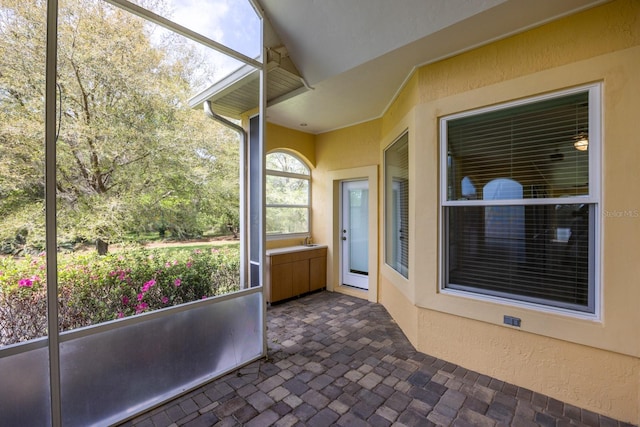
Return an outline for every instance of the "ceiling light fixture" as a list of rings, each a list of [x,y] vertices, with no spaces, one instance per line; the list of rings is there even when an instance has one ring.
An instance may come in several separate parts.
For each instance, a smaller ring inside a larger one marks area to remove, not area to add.
[[[589,143],[587,135],[581,133],[581,134],[576,135],[574,138],[574,142],[573,144],[575,149],[579,151],[587,151]]]

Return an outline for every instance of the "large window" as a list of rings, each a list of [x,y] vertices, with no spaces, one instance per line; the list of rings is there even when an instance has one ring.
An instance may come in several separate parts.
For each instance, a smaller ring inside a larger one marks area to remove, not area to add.
[[[308,234],[310,230],[310,171],[303,161],[291,154],[283,152],[273,152],[266,155],[266,222],[267,236],[271,237],[282,236],[288,236],[300,234]]]
[[[442,183],[444,288],[595,314],[597,241],[598,179],[597,154],[599,126],[599,86],[595,85],[490,108],[453,115],[441,119],[441,157]]]
[[[388,148],[384,151],[385,183],[385,263],[408,279],[408,272],[409,238],[408,234],[409,224],[408,212],[409,208],[409,186],[408,163],[408,133],[405,133]]]

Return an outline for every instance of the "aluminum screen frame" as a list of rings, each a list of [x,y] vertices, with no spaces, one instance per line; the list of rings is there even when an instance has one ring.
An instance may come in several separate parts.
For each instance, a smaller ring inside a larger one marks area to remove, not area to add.
[[[170,308],[153,313],[67,333],[61,335],[61,393],[63,426],[108,425],[133,416],[230,371],[263,356],[263,319],[262,314],[263,296],[259,288]]]

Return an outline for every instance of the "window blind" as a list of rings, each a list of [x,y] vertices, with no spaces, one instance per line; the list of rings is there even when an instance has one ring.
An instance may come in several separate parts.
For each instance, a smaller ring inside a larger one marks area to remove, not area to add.
[[[386,235],[385,262],[405,277],[408,277],[409,257],[409,167],[408,144],[408,133],[405,133],[385,151],[385,193],[386,197],[385,216],[385,231]]]
[[[446,172],[446,192],[442,198],[445,232],[445,288],[462,290],[588,312],[594,311],[594,246],[596,205],[591,197],[589,146],[577,144],[588,140],[590,122],[589,88],[579,92],[557,96],[449,119],[445,119],[443,168]]]

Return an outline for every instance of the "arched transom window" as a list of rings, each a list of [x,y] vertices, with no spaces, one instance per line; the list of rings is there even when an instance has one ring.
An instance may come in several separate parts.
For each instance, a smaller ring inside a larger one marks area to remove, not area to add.
[[[310,178],[310,170],[302,160],[293,154],[279,151],[267,154],[266,159],[266,229],[268,237],[288,236],[299,234],[310,234],[310,207],[311,201]]]

